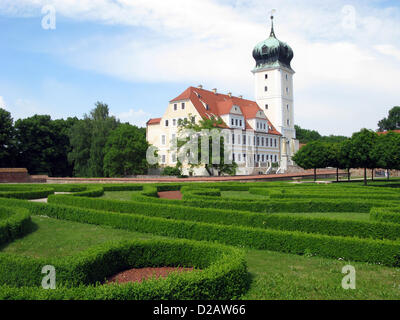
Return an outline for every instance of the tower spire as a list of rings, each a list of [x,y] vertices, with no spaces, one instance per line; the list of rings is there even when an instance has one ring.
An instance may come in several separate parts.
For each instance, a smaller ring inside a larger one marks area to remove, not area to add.
[[[274,15],[276,12],[276,10],[274,9],[272,10],[271,11],[271,30],[270,37],[272,37],[276,38],[274,30]]]

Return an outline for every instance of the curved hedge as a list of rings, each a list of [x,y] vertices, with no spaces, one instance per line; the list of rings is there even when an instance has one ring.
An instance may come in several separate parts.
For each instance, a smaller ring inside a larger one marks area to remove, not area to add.
[[[184,240],[134,240],[100,245],[70,257],[55,259],[37,259],[4,254],[0,254],[0,287],[0,299],[73,299],[84,300],[103,299],[108,300],[125,299],[156,300],[171,299],[211,299],[226,300],[239,297],[246,289],[248,285],[248,277],[244,254],[241,250],[220,245]],[[100,284],[108,277],[127,269],[160,266],[176,266],[193,267],[199,269],[191,272],[181,273],[174,273],[164,279],[151,279],[140,283],[118,284]],[[39,287],[43,276],[41,270],[44,265],[53,265],[56,270],[57,289],[53,290],[45,290]]]
[[[0,207],[0,216],[2,217],[0,220],[0,244],[8,243],[19,237],[23,236],[31,231],[31,219],[30,214],[28,210],[23,208],[18,208]]]
[[[242,247],[246,247],[263,250],[277,251],[286,253],[303,254],[310,252],[317,255],[330,258],[341,258],[349,260],[384,264],[390,266],[400,266],[400,241],[365,239],[350,237],[332,236],[317,234],[308,234],[303,232],[275,230],[237,226],[231,226],[197,222],[176,220],[129,213],[116,213],[62,205],[34,203],[27,203],[33,214],[45,215],[54,218],[92,224],[109,226],[116,228],[178,238],[206,241],[216,241],[220,243]],[[21,205],[27,205],[23,200]],[[11,200],[15,202],[20,200]],[[86,200],[90,198],[82,198]]]
[[[49,197],[49,203],[65,205],[98,210],[122,213],[130,213],[163,218],[181,220],[229,225],[244,226],[248,227],[294,231],[340,236],[356,236],[362,238],[385,239],[395,240],[400,238],[400,226],[392,223],[383,223],[372,221],[353,221],[345,219],[318,217],[309,217],[280,214],[270,214],[230,210],[197,208],[149,202],[121,201],[119,200],[76,198],[58,195]]]
[[[40,187],[35,186],[35,187],[32,191],[32,186],[1,186],[0,189],[0,197],[6,198],[27,199],[34,199],[47,198],[49,195],[54,194],[54,189],[49,187],[44,187],[40,186]]]

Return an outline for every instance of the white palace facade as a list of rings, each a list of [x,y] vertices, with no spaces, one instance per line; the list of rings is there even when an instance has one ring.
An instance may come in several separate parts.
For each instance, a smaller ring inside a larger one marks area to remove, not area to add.
[[[231,157],[238,165],[237,175],[254,175],[271,173],[273,167],[277,167],[280,173],[287,172],[288,166],[293,165],[291,158],[299,147],[294,126],[293,71],[290,65],[293,55],[293,50],[285,43],[278,40],[275,35],[272,18],[272,25],[270,37],[256,45],[253,51],[253,57],[257,64],[252,71],[255,79],[255,101],[245,99],[241,96],[234,96],[230,93],[226,94],[219,93],[217,89],[205,90],[201,85],[197,87],[190,87],[174,99],[169,102],[167,109],[161,118],[151,119],[147,122],[147,141],[158,149],[159,163],[161,167],[177,165],[177,156],[173,146],[179,133],[179,123],[185,119],[196,123],[205,118],[215,117],[223,120],[223,130],[230,130],[225,143],[232,151]],[[208,175],[204,167],[199,166],[193,170],[193,176]],[[188,174],[189,167],[184,165],[184,174]]]

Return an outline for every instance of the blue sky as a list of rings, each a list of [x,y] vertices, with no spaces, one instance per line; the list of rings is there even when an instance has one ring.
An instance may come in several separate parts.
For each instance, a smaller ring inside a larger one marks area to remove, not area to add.
[[[251,53],[255,44],[268,36],[268,10],[276,9],[276,34],[279,39],[288,43],[294,51],[293,67],[296,71],[295,80],[295,122],[303,127],[316,129],[325,134],[349,134],[363,127],[375,129],[377,121],[384,117],[392,106],[400,104],[398,78],[400,74],[400,0],[349,1],[333,0],[320,1],[260,0],[237,1],[223,0],[34,0],[0,0],[0,106],[10,111],[15,119],[41,114],[49,114],[54,118],[82,115],[89,112],[97,100],[108,103],[113,114],[134,124],[144,125],[148,118],[162,116],[169,100],[178,95],[189,86],[201,84],[208,89],[216,87],[222,92],[230,92],[254,99],[253,75],[249,71],[255,66]],[[49,4],[54,7],[56,14],[56,30],[42,29],[42,7]]]

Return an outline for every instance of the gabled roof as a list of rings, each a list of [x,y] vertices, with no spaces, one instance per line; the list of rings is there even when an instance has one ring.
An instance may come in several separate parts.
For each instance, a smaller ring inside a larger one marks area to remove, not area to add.
[[[173,103],[186,100],[190,100],[202,118],[209,118],[212,116],[220,117],[230,113],[233,106],[238,106],[243,114],[246,122],[246,129],[251,130],[248,120],[257,118],[265,120],[264,118],[257,117],[257,113],[262,110],[255,101],[245,99],[227,95],[193,87],[190,87],[181,94],[169,102]],[[272,128],[269,131],[270,134],[281,135],[267,118],[268,125]],[[208,109],[204,107],[208,105]]]
[[[400,133],[400,130],[389,130],[391,131],[377,132],[378,135],[382,135],[387,134],[390,132]]]
[[[159,124],[161,123],[161,119],[163,118],[153,118],[155,119],[150,119],[147,123],[147,125]]]

